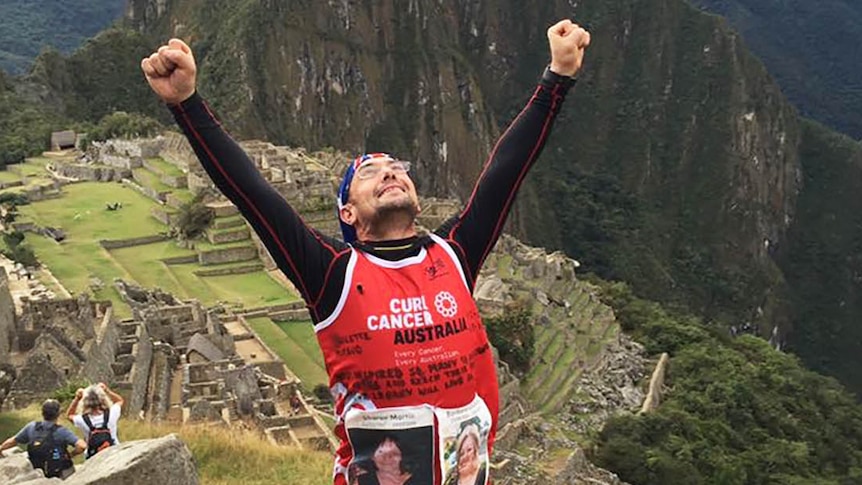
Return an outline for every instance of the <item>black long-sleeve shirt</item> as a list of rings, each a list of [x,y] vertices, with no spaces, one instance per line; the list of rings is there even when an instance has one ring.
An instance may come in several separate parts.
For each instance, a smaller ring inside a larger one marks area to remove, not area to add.
[[[221,192],[234,203],[259,236],[280,269],[294,284],[305,301],[315,324],[323,320],[335,310],[341,292],[351,247],[342,241],[325,235],[308,226],[279,193],[267,182],[248,156],[223,128],[205,101],[197,93],[182,103],[171,107],[171,111],[205,169]],[[546,71],[528,103],[496,143],[464,209],[433,231],[455,248],[471,290],[483,262],[499,237],[515,196],[527,172],[540,154],[555,118],[572,83],[570,79]],[[371,243],[355,242],[352,247],[390,261],[399,260],[416,255],[421,248],[431,243],[430,238],[417,236],[406,239]]]

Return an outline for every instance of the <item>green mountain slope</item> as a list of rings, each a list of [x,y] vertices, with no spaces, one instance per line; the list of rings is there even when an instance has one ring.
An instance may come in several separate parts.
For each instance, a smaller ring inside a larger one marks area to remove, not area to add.
[[[7,1],[0,3],[0,69],[13,74],[24,73],[41,50],[46,47],[52,47],[67,54],[75,49],[86,39],[93,36],[121,17],[126,3],[126,0],[29,0],[25,1]]]
[[[160,112],[136,69],[139,57],[172,35],[186,37],[196,50],[201,71],[200,89],[236,135],[313,148],[333,146],[353,151],[385,149],[416,161],[418,185],[425,194],[466,196],[496,135],[523,105],[547,59],[546,25],[568,15],[590,27],[594,40],[585,70],[535,171],[522,194],[512,229],[533,244],[562,249],[582,262],[586,270],[630,282],[638,293],[655,300],[682,305],[706,318],[769,335],[777,328],[780,343],[809,308],[828,303],[819,293],[806,290],[806,278],[788,277],[774,259],[779,251],[798,246],[792,238],[806,231],[797,200],[804,187],[806,165],[826,154],[814,153],[802,161],[800,120],[766,70],[721,18],[704,14],[681,0],[586,0],[574,8],[562,0],[527,6],[515,1],[411,3],[407,9],[393,1],[335,4],[229,1],[168,3],[133,0],[129,22],[139,33],[119,34],[135,53],[130,56],[118,40],[84,48],[64,68],[61,61],[46,55],[31,77],[37,99],[56,100],[72,116],[99,116],[112,109]],[[837,360],[858,366],[860,353],[834,348]],[[82,64],[94,75],[71,75]],[[824,271],[842,271],[827,260]],[[836,335],[852,335],[854,323]],[[845,381],[860,390],[862,382]],[[851,307],[848,319],[859,316]]]
[[[712,12],[725,16],[744,37],[748,46],[763,60],[785,94],[803,114],[858,139],[862,139],[862,52],[858,47],[862,41],[862,4],[852,0],[823,0],[816,2],[800,0],[694,0],[692,3]]]

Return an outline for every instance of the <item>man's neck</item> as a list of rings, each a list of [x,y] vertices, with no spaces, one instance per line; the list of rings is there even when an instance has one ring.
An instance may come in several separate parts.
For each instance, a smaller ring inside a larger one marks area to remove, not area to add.
[[[414,222],[412,220],[408,222],[397,220],[393,220],[386,223],[365,226],[357,228],[357,236],[360,241],[371,244],[384,241],[401,240],[416,237],[417,233]]]

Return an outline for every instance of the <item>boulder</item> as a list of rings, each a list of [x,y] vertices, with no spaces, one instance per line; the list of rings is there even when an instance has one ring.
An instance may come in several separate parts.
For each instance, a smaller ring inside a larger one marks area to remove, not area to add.
[[[156,439],[126,442],[101,452],[79,467],[75,474],[68,478],[64,483],[71,485],[110,484],[137,485],[165,484],[178,485],[198,485],[199,479],[192,455],[187,446],[174,435],[171,435]]]
[[[21,452],[16,447],[11,450],[6,451],[4,456],[0,460],[0,483],[7,485],[29,485],[58,484],[63,482],[58,479],[49,479],[45,478],[41,470],[34,470],[31,465],[25,452]]]
[[[0,459],[0,484],[9,485],[49,485],[56,484],[79,485],[103,484],[142,485],[160,484],[183,485],[198,485],[199,481],[195,465],[191,453],[185,444],[173,434],[157,439],[132,441],[107,449],[84,463],[76,467],[75,473],[63,481],[56,478],[46,479],[40,470],[33,470],[25,453],[17,450],[7,451],[4,457]]]

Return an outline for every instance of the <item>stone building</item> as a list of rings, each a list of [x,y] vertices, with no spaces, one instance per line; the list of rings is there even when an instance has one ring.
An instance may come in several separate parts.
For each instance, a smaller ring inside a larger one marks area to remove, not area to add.
[[[119,333],[110,303],[90,301],[87,295],[74,299],[42,300],[37,301],[22,299],[23,308],[20,316],[16,317],[11,339],[10,360],[17,363],[17,377],[10,387],[3,406],[9,408],[21,407],[42,399],[70,381],[86,380],[94,382],[111,381],[113,377],[112,371],[119,343]]]
[[[76,148],[76,132],[69,130],[64,131],[54,132],[51,135],[51,140],[50,142],[52,151],[57,151]]]

